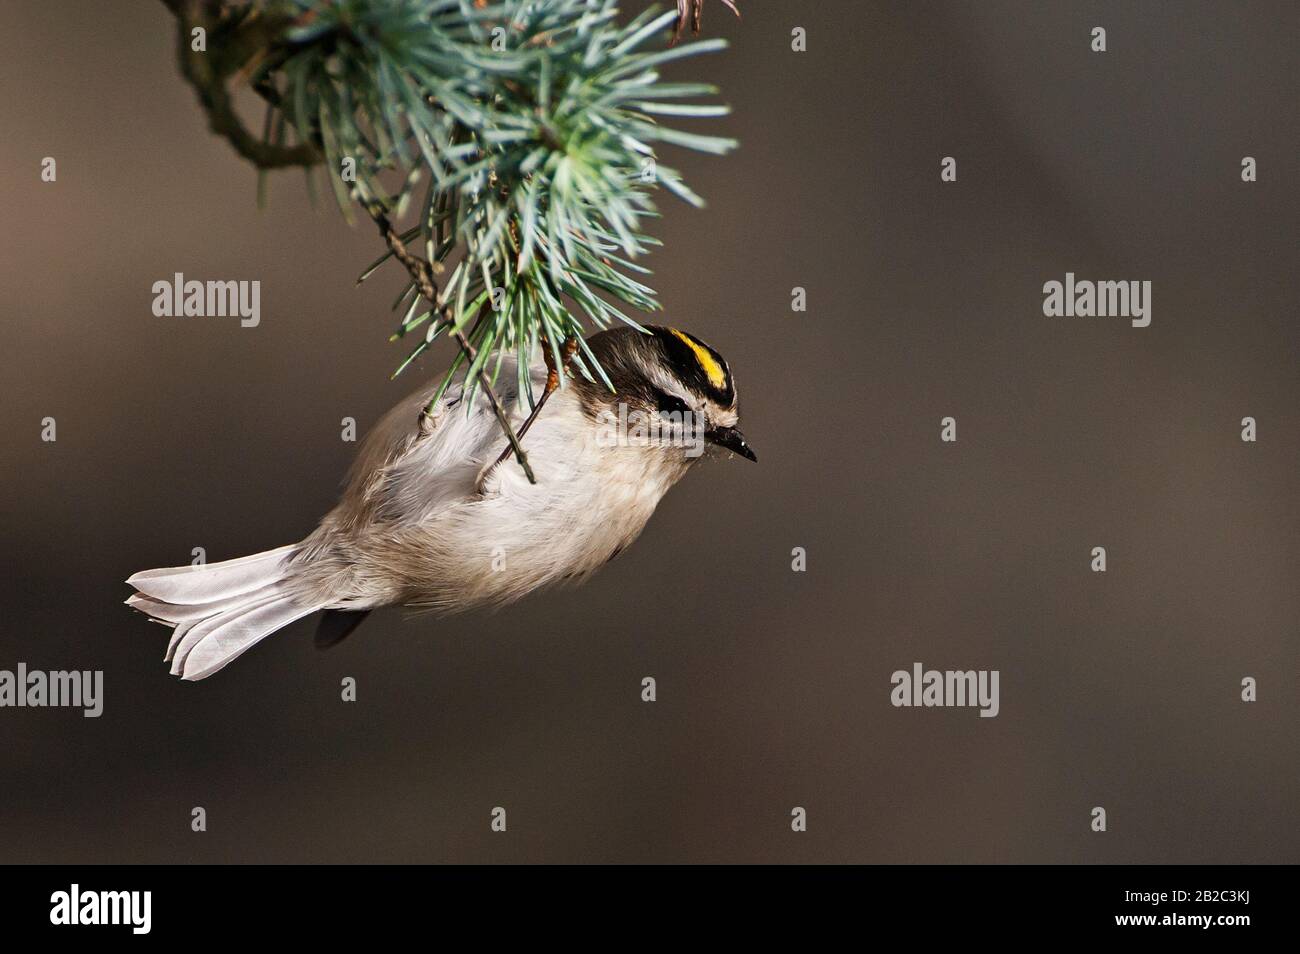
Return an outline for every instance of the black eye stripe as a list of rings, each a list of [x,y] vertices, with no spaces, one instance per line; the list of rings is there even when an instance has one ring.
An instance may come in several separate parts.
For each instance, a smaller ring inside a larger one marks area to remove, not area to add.
[[[667,393],[657,388],[655,394],[660,413],[677,413],[685,415],[690,413],[690,408],[681,398]]]

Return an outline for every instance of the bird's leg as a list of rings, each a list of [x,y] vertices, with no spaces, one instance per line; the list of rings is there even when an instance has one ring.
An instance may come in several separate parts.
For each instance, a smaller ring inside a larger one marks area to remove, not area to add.
[[[548,371],[546,383],[542,394],[517,434],[517,439],[521,440],[531,427],[551,394],[560,387],[560,372],[555,363],[552,349],[543,348],[543,355]],[[571,376],[573,363],[579,346],[577,336],[571,336],[563,343],[563,363],[564,373]],[[513,450],[513,445],[508,445],[485,474],[489,473],[497,466],[509,459]]]

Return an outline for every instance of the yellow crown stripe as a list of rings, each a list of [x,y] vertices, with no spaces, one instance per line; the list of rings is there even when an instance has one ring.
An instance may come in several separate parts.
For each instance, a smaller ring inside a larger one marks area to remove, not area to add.
[[[705,373],[711,385],[718,389],[724,389],[726,382],[726,374],[722,366],[706,348],[686,334],[676,329],[669,329],[673,335],[677,337],[690,348],[701,368]]]

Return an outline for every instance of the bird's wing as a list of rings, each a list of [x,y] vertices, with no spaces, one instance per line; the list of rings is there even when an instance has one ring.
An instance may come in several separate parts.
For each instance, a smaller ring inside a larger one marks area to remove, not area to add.
[[[383,522],[420,520],[450,503],[476,497],[478,475],[507,445],[486,394],[479,388],[468,407],[462,387],[456,383],[447,389],[426,426],[419,427],[420,413],[436,392],[436,387],[426,387],[407,398],[385,414],[364,440],[351,470],[342,502],[337,511],[352,519],[373,517]],[[518,428],[528,412],[518,401],[514,355],[506,355],[502,361],[497,394],[514,427]],[[540,359],[530,370],[536,395],[544,387],[546,370]]]

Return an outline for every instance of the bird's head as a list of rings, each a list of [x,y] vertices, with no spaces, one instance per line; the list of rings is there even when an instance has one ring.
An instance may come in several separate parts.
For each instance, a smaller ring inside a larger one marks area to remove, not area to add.
[[[758,459],[737,427],[739,418],[736,387],[728,365],[715,349],[693,336],[679,329],[646,325],[646,334],[631,328],[610,329],[593,336],[588,343],[614,387],[612,394],[601,385],[587,388],[584,397],[589,406],[618,418],[625,426],[650,425],[657,429],[660,442],[667,446],[691,446],[691,440],[717,446],[754,462]]]

